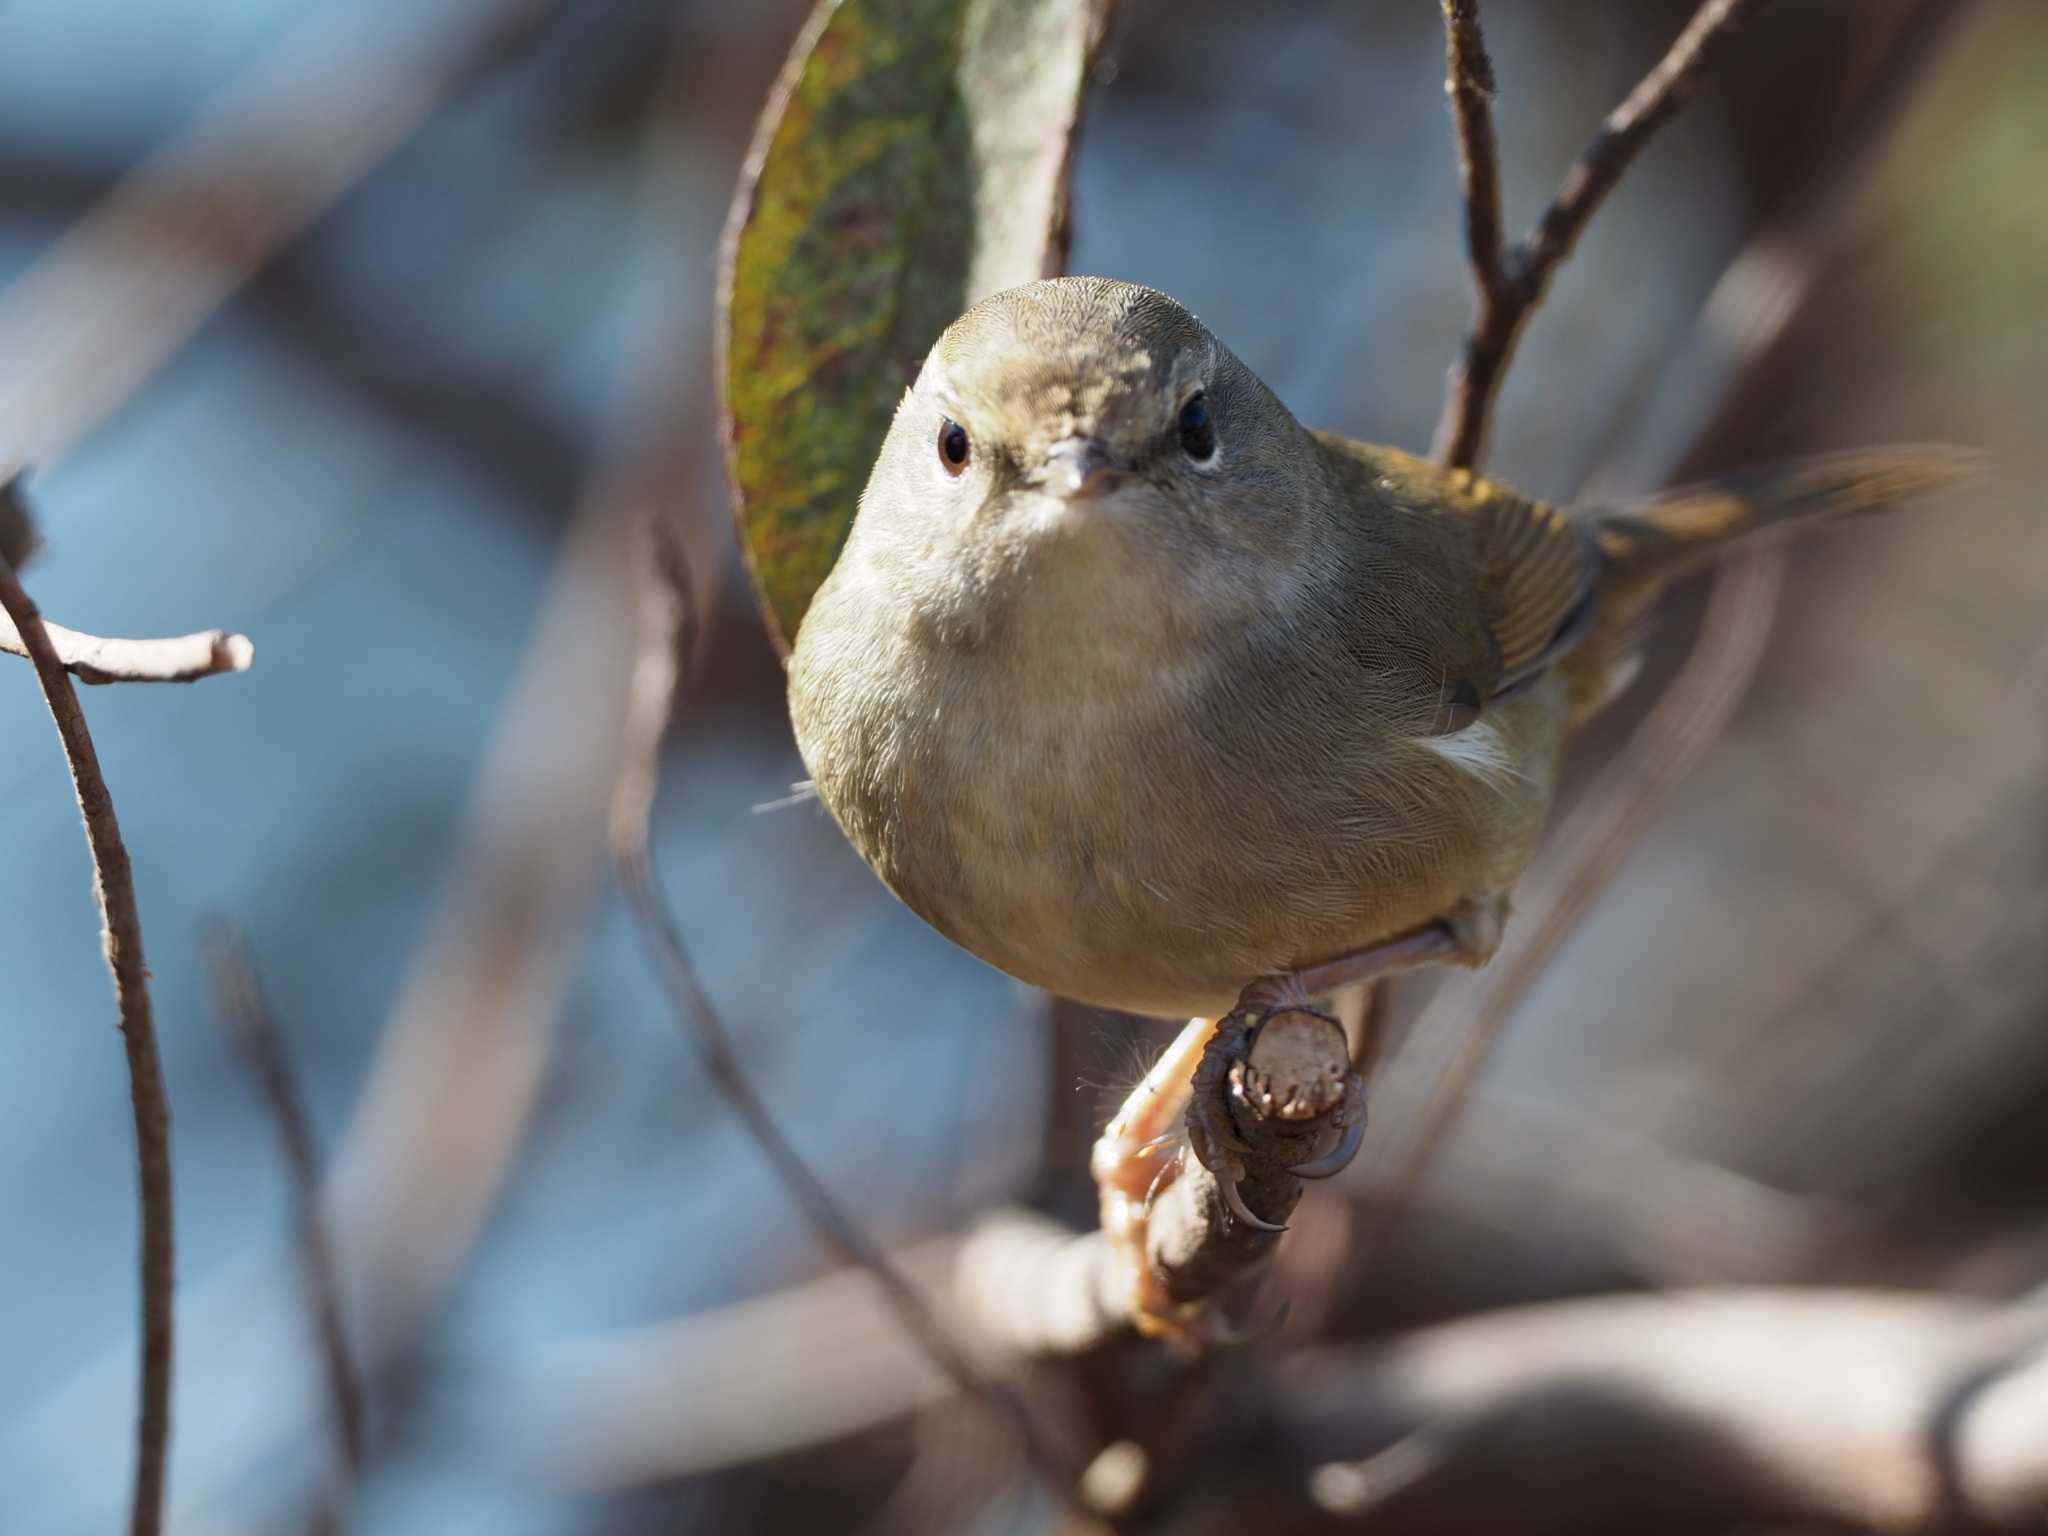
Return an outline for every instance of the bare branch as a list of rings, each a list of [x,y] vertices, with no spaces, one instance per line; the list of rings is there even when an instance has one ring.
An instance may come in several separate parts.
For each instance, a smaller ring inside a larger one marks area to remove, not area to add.
[[[349,1350],[334,1260],[320,1206],[318,1159],[310,1122],[281,1033],[270,1012],[243,941],[223,920],[212,923],[204,946],[220,1013],[273,1119],[291,1176],[309,1305],[334,1414],[337,1443],[346,1480],[343,1496],[360,1481],[366,1459],[362,1388]]]
[[[1602,1297],[1518,1307],[1407,1334],[1375,1349],[1291,1354],[1270,1373],[1239,1372],[1230,1410],[1213,1417],[1190,1453],[1214,1474],[1192,1482],[1185,1505],[1148,1529],[1234,1531],[1250,1505],[1264,1516],[1257,1528],[1409,1530],[1657,1529],[1713,1500],[1714,1527],[1813,1518],[1901,1532],[1957,1529],[1964,1514],[1998,1529],[2032,1529],[2048,1512],[2048,1442],[2037,1431],[2048,1402],[2048,1318],[2039,1299],[2002,1308],[1970,1298],[1850,1290],[1731,1287],[1665,1294]],[[583,1487],[655,1484],[838,1442],[928,1406],[944,1387],[912,1343],[890,1328],[875,1293],[844,1271],[798,1287],[632,1331],[546,1345],[523,1359],[490,1362],[470,1401],[475,1437],[519,1465]],[[1011,1361],[1076,1352],[1099,1334],[1102,1237],[1013,1210],[988,1219],[966,1241],[923,1244],[902,1262],[934,1280],[950,1269],[960,1314]],[[715,1400],[689,1384],[709,1377],[722,1383]]]
[[[1526,1307],[1442,1324],[1374,1350],[1304,1357],[1273,1399],[1268,1441],[1291,1470],[1262,1466],[1262,1508],[1284,1487],[1349,1531],[1463,1530],[1710,1529],[1784,1521],[1902,1532],[2037,1529],[2048,1512],[2048,1440],[2037,1432],[2048,1401],[2047,1319],[2025,1302],[2003,1311],[1966,1299],[1871,1292],[1753,1289],[1587,1299]],[[1516,1489],[1510,1514],[1500,1489]]]
[[[1782,195],[1778,208],[1730,266],[1658,392],[1673,403],[1635,434],[1646,441],[1623,467],[1596,471],[1590,491],[1598,498],[1665,482],[1688,455],[1728,440],[1759,409],[1755,388],[1838,237],[1841,210],[1856,198],[1900,118],[1912,84],[1931,72],[1955,13],[1937,0],[1892,7],[1869,24],[1883,44],[1875,60],[1835,108],[1840,125]],[[1412,1135],[1442,1145],[1442,1137],[1514,1010],[1542,972],[1542,952],[1554,953],[1565,932],[1557,921],[1511,930],[1502,951],[1485,971],[1450,976],[1410,1028],[1410,1045],[1392,1065],[1395,1079],[1430,1081],[1436,1074],[1422,1064],[1436,1042],[1470,1032],[1444,1082],[1430,1088],[1425,1122]],[[1673,785],[1620,766],[1598,779],[1548,843],[1555,853],[1540,860],[1524,882],[1520,903],[1527,911],[1547,912],[1561,899],[1582,910],[1598,892],[1583,884],[1582,855],[1613,866],[1626,851],[1621,844],[1586,851],[1611,836],[1633,842],[1623,823],[1640,824],[1651,808],[1633,805],[1638,798],[1665,798]],[[1395,1183],[1411,1194],[1429,1154],[1412,1148]],[[1649,720],[1622,751],[1631,764],[1649,746]],[[1400,1117],[1405,1096],[1397,1090],[1380,1101]],[[1675,699],[1655,717],[1670,726],[1680,707]],[[1711,630],[1695,643],[1696,666],[1709,666],[1696,652],[1713,640]]]
[[[88,686],[117,683],[188,683],[212,676],[245,671],[253,661],[253,644],[243,635],[217,630],[159,639],[97,638],[45,620],[43,627],[58,666]],[[17,625],[0,622],[0,652],[26,657],[30,653]]]
[[[44,619],[40,626],[59,665],[79,681],[94,685],[121,682],[185,683],[216,674],[246,670],[253,660],[253,645],[246,637],[218,630],[171,638],[146,640],[106,639],[75,631]],[[0,483],[0,555],[12,568],[37,547],[36,527],[20,490],[23,476],[18,472]],[[17,623],[8,615],[0,613],[0,651],[26,658],[30,653]]]
[[[154,1030],[140,920],[130,862],[87,725],[69,679],[37,611],[6,560],[0,558],[0,605],[21,638],[60,737],[79,805],[94,871],[95,895],[102,919],[102,945],[112,980],[129,1073],[139,1177],[141,1217],[140,1260],[141,1314],[140,1401],[130,1536],[155,1536],[162,1523],[172,1364],[173,1216],[168,1104]]]
[[[1311,1162],[1332,1131],[1342,1136],[1362,1119],[1362,1094],[1345,1033],[1336,1020],[1311,1009],[1298,994],[1248,1013],[1244,1003],[1220,1024],[1195,1074],[1187,1124],[1195,1157],[1156,1203],[1147,1220],[1146,1260],[1165,1296],[1196,1321],[1256,1282],[1275,1255],[1282,1232],[1261,1229],[1242,1219],[1247,1213],[1267,1222],[1285,1221],[1302,1197],[1302,1179],[1295,1169]],[[1216,1144],[1226,1136],[1236,1143],[1229,1150]]]
[[[1555,269],[1570,254],[1587,223],[1651,136],[1686,103],[1699,79],[1735,27],[1759,9],[1765,0],[1706,0],[1665,55],[1607,118],[1568,174],[1558,194],[1531,231],[1495,262],[1500,224],[1497,164],[1487,100],[1493,81],[1480,30],[1476,0],[1442,0],[1468,237],[1480,299],[1473,328],[1451,373],[1434,452],[1447,466],[1473,468],[1481,456],[1490,410],[1524,324],[1543,297]]]
[[[1492,119],[1491,101],[1497,87],[1480,25],[1478,0],[1442,0],[1446,48],[1446,92],[1452,103],[1455,142],[1464,207],[1467,250],[1481,312],[1507,302],[1497,140]]]
[[[1028,1455],[1057,1497],[1071,1498],[1075,1479],[1068,1455],[1046,1436],[1015,1392],[986,1378],[928,1300],[845,1210],[790,1143],[739,1062],[732,1038],[699,980],[678,926],[656,880],[646,839],[659,779],[659,751],[681,679],[679,659],[693,650],[695,616],[686,594],[693,590],[679,545],[661,522],[649,520],[653,556],[638,563],[642,576],[640,649],[633,673],[621,765],[611,816],[612,860],[641,939],[677,1021],[695,1042],[703,1068],[769,1162],[822,1244],[873,1278],[895,1322],[956,1386],[1016,1428]]]
[[[1760,9],[1765,0],[1706,0],[1661,60],[1609,116],[1566,177],[1561,190],[1534,227],[1514,248],[1510,272],[1526,307],[1539,302],[1556,267],[1569,256],[1586,224],[1654,133],[1685,105],[1705,70],[1735,28]]]

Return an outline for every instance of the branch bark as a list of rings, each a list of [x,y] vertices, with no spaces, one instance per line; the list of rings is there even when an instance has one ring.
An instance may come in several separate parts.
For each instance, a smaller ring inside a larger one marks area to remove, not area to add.
[[[154,1030],[140,920],[130,862],[87,724],[64,666],[37,611],[6,560],[0,558],[0,606],[18,633],[58,732],[81,813],[93,867],[95,896],[102,920],[102,946],[112,980],[130,1079],[141,1210],[140,1265],[141,1310],[140,1397],[130,1529],[133,1536],[155,1536],[162,1524],[172,1365],[173,1220],[168,1103]]]
[[[1713,1529],[1790,1520],[1890,1532],[2036,1529],[2048,1516],[2048,1316],[2037,1302],[1999,1310],[1956,1297],[1761,1289],[1574,1300],[1458,1320],[1376,1350],[1304,1356],[1275,1392],[1267,1435],[1286,1472],[1258,1460],[1266,1496],[1280,1485],[1339,1530],[1464,1530]]]
[[[1453,1321],[1374,1348],[1298,1353],[1234,1374],[1228,1403],[1187,1453],[1204,1477],[1158,1480],[1149,1529],[1174,1532],[1663,1530],[1804,1519],[1895,1533],[2038,1528],[2048,1504],[2048,1307],[2040,1297],[2003,1307],[1969,1298],[1853,1290],[1730,1287],[1549,1302]],[[930,1405],[945,1384],[885,1317],[873,1290],[844,1271],[789,1290],[627,1333],[552,1344],[473,1383],[478,1442],[499,1446],[509,1462],[579,1486],[625,1487],[670,1481],[842,1441]],[[963,1242],[924,1244],[903,1261],[935,1284],[950,1272],[954,1303],[993,1365],[1020,1372],[1035,1358],[1076,1352],[1105,1337],[1101,1237],[1016,1210],[995,1215]],[[709,1375],[722,1384],[715,1397],[689,1387]]]
[[[1497,148],[1490,113],[1493,78],[1481,31],[1477,0],[1442,0],[1456,140],[1478,306],[1474,324],[1450,376],[1434,452],[1449,467],[1474,468],[1481,457],[1491,407],[1524,325],[1543,297],[1556,269],[1570,254],[1591,217],[1653,134],[1683,106],[1734,28],[1760,8],[1766,0],[1706,0],[1665,55],[1607,118],[1568,174],[1558,194],[1528,234],[1501,253]]]
[[[360,1481],[365,1461],[365,1419],[361,1383],[349,1348],[334,1257],[320,1203],[318,1159],[309,1118],[285,1045],[241,938],[223,922],[214,923],[206,941],[207,957],[220,1012],[274,1122],[291,1178],[309,1310],[324,1369],[345,1482],[340,1494],[344,1501]]]

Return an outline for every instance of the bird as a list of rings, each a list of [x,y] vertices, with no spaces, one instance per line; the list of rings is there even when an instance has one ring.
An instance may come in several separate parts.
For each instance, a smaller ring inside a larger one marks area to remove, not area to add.
[[[1146,1257],[1153,1197],[1194,1157],[1211,1169],[1229,1217],[1255,1230],[1281,1230],[1247,1207],[1228,1106],[1193,1090],[1211,1047],[1250,1037],[1219,1022],[1269,1018],[1347,983],[1422,964],[1484,965],[1500,944],[1516,883],[1535,851],[1571,733],[1628,685],[1656,597],[1672,580],[1738,543],[1932,491],[1971,470],[1965,451],[1914,445],[1829,454],[1739,473],[1625,504],[1561,509],[1472,472],[1308,427],[1188,309],[1158,290],[1104,278],[1067,276],[1019,286],[979,302],[943,332],[896,409],[839,556],[799,624],[786,675],[794,736],[820,800],[886,886],[945,937],[1014,977],[1077,1000],[1135,1014],[1192,1016],[1099,1136],[1090,1162],[1127,1314],[1142,1332],[1207,1345],[1220,1339],[1213,1313],[1175,1301]],[[1290,1170],[1300,1178],[1332,1177],[1357,1154],[1365,1113],[1355,1078],[1327,1122],[1339,1142]]]
[[[1623,689],[1636,666],[1646,614],[1668,582],[1742,540],[1895,501],[1946,484],[1968,468],[1963,450],[1905,446],[1823,455],[1614,506],[1561,510],[1494,480],[1307,426],[1187,308],[1155,289],[1099,277],[1034,281],[983,300],[945,330],[897,407],[840,555],[801,621],[787,671],[794,736],[820,799],[885,885],[941,934],[1014,977],[1083,1002],[1144,1015],[1221,1015],[1255,978],[1299,975],[1312,985],[1417,963],[1484,964],[1498,944],[1514,886],[1535,850],[1571,731]]]

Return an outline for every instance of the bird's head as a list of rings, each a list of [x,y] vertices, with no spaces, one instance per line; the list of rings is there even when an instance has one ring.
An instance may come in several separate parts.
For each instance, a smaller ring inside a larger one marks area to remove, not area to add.
[[[1277,398],[1189,310],[1155,290],[1097,278],[1061,278],[1010,289],[977,305],[946,330],[899,407],[863,500],[853,539],[905,597],[972,642],[1026,600],[1057,620],[1066,607],[1113,603],[1133,617],[1215,624],[1242,606],[1267,600],[1294,552],[1316,462],[1312,441]]]

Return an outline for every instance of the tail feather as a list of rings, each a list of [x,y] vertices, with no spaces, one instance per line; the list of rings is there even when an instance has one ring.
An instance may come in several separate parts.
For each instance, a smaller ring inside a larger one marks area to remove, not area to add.
[[[1633,506],[1585,512],[1612,583],[1625,589],[1647,578],[1660,584],[1719,554],[1734,541],[1784,527],[1881,510],[1898,502],[1964,482],[1981,474],[1984,456],[1972,450],[1939,445],[1908,445],[1836,453],[1751,469],[1667,492]]]
[[[1676,489],[1627,506],[1585,508],[1574,515],[1589,532],[1601,558],[1599,619],[1578,655],[1581,713],[1589,713],[1622,689],[1633,672],[1643,615],[1668,582],[1723,554],[1736,543],[1777,536],[1843,517],[1882,510],[1896,503],[1965,483],[1982,475],[1986,459],[1977,451],[1943,445],[1903,445],[1835,453],[1751,469]]]

